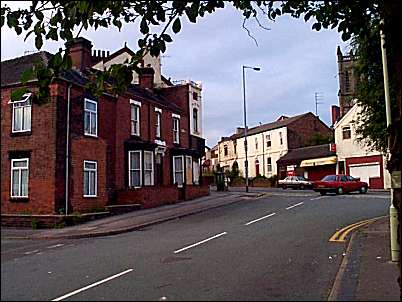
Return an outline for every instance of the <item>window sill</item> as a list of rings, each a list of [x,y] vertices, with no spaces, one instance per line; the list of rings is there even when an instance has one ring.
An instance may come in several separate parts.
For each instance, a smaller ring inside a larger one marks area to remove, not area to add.
[[[9,200],[11,202],[20,203],[18,202],[25,203],[29,202],[29,197],[10,197]]]
[[[83,195],[84,198],[87,198],[92,199],[90,198],[94,199],[92,198],[98,198],[98,196],[96,195]]]
[[[30,129],[29,131],[13,132],[10,133],[10,136],[13,137],[25,136],[29,136],[32,135],[32,131]]]
[[[84,133],[84,136],[90,138],[98,139],[98,135],[95,135]]]

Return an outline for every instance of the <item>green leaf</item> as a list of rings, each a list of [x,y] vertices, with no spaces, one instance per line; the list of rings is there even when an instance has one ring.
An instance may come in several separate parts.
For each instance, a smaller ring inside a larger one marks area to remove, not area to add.
[[[19,88],[13,91],[11,95],[11,100],[13,101],[17,101],[21,100],[22,96],[29,91],[28,90],[26,87],[22,87],[24,88]]]
[[[22,74],[20,79],[23,84],[24,84],[29,80],[33,78],[34,72],[33,68],[32,67],[30,68],[25,70]]]
[[[171,35],[166,34],[162,34],[162,36],[161,36],[163,39],[164,40],[167,42],[172,42],[173,41],[171,37],[169,36]]]
[[[140,26],[140,30],[142,34],[147,34],[149,32],[149,28],[145,18],[144,17],[141,21]]]
[[[35,39],[35,45],[38,50],[40,50],[43,44],[42,36],[41,35],[37,35]]]
[[[172,26],[172,29],[175,34],[178,34],[176,33],[180,32],[181,28],[181,23],[179,18],[177,18],[174,22]]]

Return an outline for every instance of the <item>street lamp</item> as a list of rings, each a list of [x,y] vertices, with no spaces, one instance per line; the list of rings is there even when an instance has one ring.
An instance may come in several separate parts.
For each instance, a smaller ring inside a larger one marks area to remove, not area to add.
[[[245,151],[245,168],[246,188],[246,192],[248,192],[249,191],[248,186],[248,167],[247,148],[248,148],[247,143],[247,129],[246,110],[246,96],[245,77],[245,69],[252,69],[256,71],[260,71],[260,68],[258,67],[243,66],[245,65],[242,66],[243,76],[243,97],[244,113],[244,117],[245,141],[244,145]]]

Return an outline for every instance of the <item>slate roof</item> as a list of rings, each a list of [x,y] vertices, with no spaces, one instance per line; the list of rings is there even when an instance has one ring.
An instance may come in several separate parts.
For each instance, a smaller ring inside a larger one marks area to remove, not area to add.
[[[1,62],[1,86],[16,84],[20,82],[20,77],[24,71],[32,67],[35,63],[40,62],[46,65],[49,61],[53,54],[45,51],[41,51],[36,53],[12,59]],[[154,93],[150,90],[141,88],[137,85],[129,85],[128,92],[139,98],[151,101],[165,108],[168,108],[174,111],[182,111],[179,107],[162,96]],[[79,70],[71,69],[60,74],[59,78],[82,86],[86,84],[87,78]]]
[[[336,152],[329,150],[329,144],[324,144],[322,145],[318,145],[312,146],[293,149],[289,150],[287,154],[281,157],[277,162],[279,164],[299,164],[302,160],[318,158],[333,156],[336,156]]]
[[[50,59],[53,55],[50,53],[45,51],[41,51],[36,53],[16,58],[4,61],[1,62],[1,86],[12,84],[20,83],[20,78],[23,72],[28,69],[32,67],[35,63],[40,62],[44,63],[46,66]]]

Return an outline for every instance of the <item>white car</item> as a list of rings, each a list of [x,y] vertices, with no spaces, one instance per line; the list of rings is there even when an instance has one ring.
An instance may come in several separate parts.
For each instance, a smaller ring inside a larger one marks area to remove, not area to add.
[[[282,180],[279,180],[278,182],[278,186],[283,188],[284,189],[291,188],[304,190],[302,189],[310,189],[313,187],[313,183],[310,181],[309,181],[302,176],[289,176]]]

